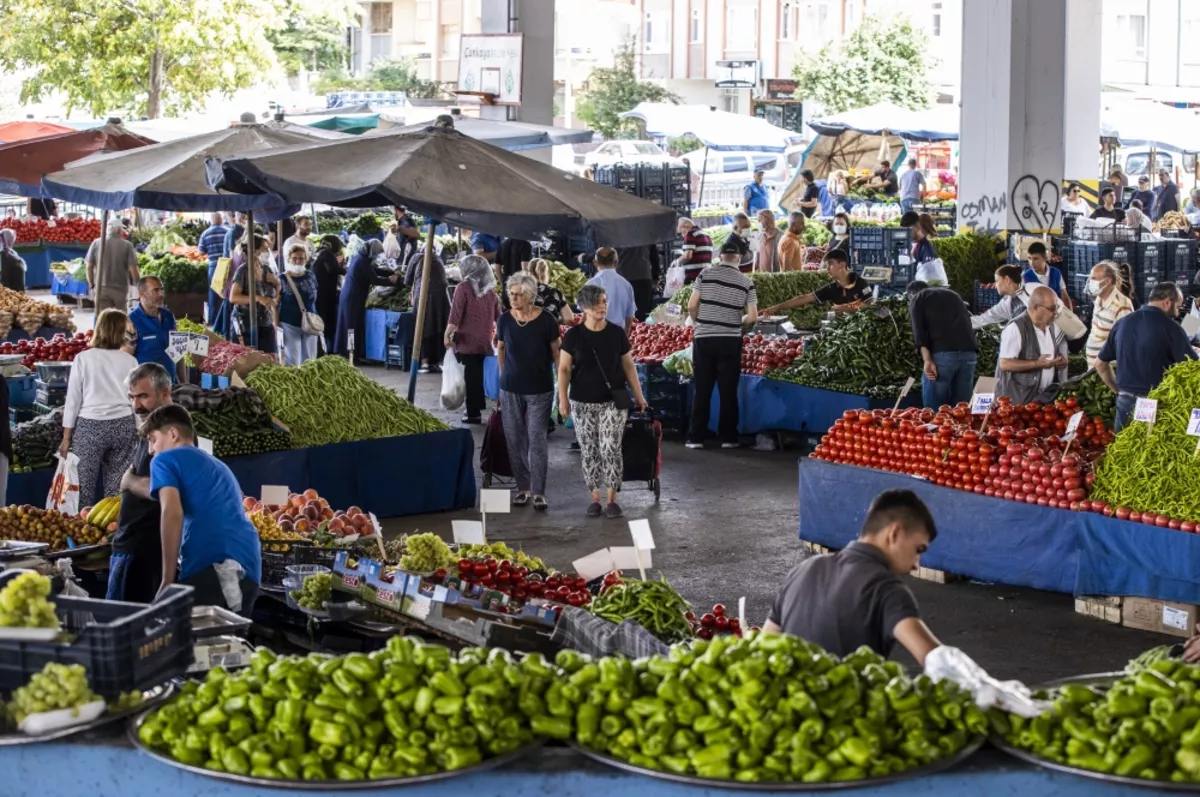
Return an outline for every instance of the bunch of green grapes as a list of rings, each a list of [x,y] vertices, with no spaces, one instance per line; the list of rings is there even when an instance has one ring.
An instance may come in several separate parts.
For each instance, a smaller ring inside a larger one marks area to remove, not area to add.
[[[47,600],[51,589],[50,579],[38,573],[22,573],[7,581],[0,593],[0,627],[20,628],[58,628],[60,623],[55,611],[55,605]]]
[[[399,565],[404,571],[423,573],[435,571],[441,568],[448,568],[456,561],[447,544],[434,533],[423,533],[405,537],[405,554],[400,558]]]
[[[317,573],[305,577],[301,590],[291,591],[291,597],[296,600],[299,606],[315,611],[323,611],[332,594],[331,574],[327,573]]]
[[[122,692],[116,701],[109,703],[108,710],[112,713],[120,713],[135,708],[144,702],[144,694],[140,691],[136,691]]]
[[[51,662],[31,678],[28,684],[14,691],[9,706],[9,712],[14,721],[19,723],[31,714],[67,709],[74,709],[99,699],[91,690],[82,664],[67,665]]]

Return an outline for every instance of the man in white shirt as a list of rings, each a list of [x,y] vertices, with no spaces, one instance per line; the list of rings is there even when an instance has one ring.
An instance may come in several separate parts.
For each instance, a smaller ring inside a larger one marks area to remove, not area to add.
[[[997,370],[996,396],[1008,396],[1016,404],[1023,404],[1033,401],[1056,381],[1063,381],[1067,378],[1068,350],[1066,338],[1053,322],[1057,313],[1057,304],[1053,292],[1044,286],[1036,286],[1030,296],[1027,311],[1006,326],[1001,336]]]
[[[1023,273],[1020,267],[1013,265],[1005,265],[998,268],[995,273],[995,289],[1001,295],[997,304],[983,312],[972,316],[972,328],[977,329],[996,324],[1005,325],[1026,311],[1031,286],[1023,282]]]
[[[309,239],[312,228],[312,222],[311,217],[304,215],[295,217],[296,225],[296,233],[284,241],[284,245],[282,251],[286,260],[286,253],[290,251],[293,245],[302,245],[307,249],[310,261],[314,253],[315,249],[313,244]]]

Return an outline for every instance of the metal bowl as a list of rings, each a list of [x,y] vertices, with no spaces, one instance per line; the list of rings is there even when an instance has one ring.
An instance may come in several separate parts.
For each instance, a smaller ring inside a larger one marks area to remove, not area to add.
[[[746,783],[735,780],[719,780],[638,767],[628,762],[586,748],[572,741],[567,743],[579,753],[598,762],[618,769],[652,778],[712,789],[723,789],[741,791],[782,792],[803,792],[836,791],[874,787],[938,773],[958,765],[978,751],[986,739],[981,736],[975,738],[956,754],[937,760],[926,766],[888,775],[860,780],[817,783],[809,784],[795,781]]]
[[[34,363],[38,378],[47,385],[65,385],[68,380],[72,365],[72,361],[42,361]]]
[[[144,714],[161,704],[173,694],[174,688],[172,684],[165,684],[143,691],[143,703],[121,712],[106,712],[90,722],[63,728],[47,734],[32,736],[18,732],[12,733],[0,733],[0,747],[50,742],[97,729],[139,713]]]

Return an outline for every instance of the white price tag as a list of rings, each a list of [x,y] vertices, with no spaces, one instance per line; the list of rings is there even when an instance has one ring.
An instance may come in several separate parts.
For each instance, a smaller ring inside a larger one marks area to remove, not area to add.
[[[674,303],[670,303],[666,305],[665,312],[666,316],[672,318],[679,318],[682,314],[682,308],[680,304]]]
[[[207,335],[197,334],[193,334],[188,345],[188,352],[200,356],[207,356],[209,345],[209,340]]]
[[[261,502],[266,505],[283,507],[288,503],[290,492],[288,486],[274,485],[263,485],[261,489]]]
[[[915,383],[915,378],[910,376],[906,381],[904,385],[900,394],[900,398],[903,399],[911,390]]]
[[[184,354],[174,346],[166,346],[165,352],[174,363],[178,363],[183,358]]]
[[[185,352],[189,349],[191,337],[191,333],[170,331],[169,334],[169,346],[181,352]]]
[[[615,569],[611,552],[608,548],[604,548],[572,562],[573,569],[585,580],[590,581],[603,576]]]
[[[743,630],[744,631],[748,630],[745,617],[746,600],[745,596],[740,596],[738,603],[738,615],[739,623]]]
[[[613,547],[609,549],[613,564],[615,569],[630,570],[641,568],[647,569],[652,567],[652,553],[647,550],[640,551],[631,545],[622,547]]]
[[[511,512],[511,499],[510,492],[506,490],[482,489],[480,503],[482,512],[492,514],[506,514]]]
[[[197,447],[210,455],[213,455],[213,441],[207,438],[200,436],[198,436],[196,440]]]
[[[1155,422],[1157,410],[1157,400],[1143,397],[1138,397],[1135,407],[1133,420],[1152,424]]]
[[[976,393],[972,395],[971,408],[972,415],[983,415],[989,412],[994,401],[994,393]]]
[[[1164,605],[1162,611],[1162,623],[1164,626],[1182,630],[1186,632],[1190,630],[1188,626],[1188,612],[1168,606]]]
[[[1081,410],[1073,414],[1069,420],[1064,435],[1063,439],[1069,441],[1073,440],[1085,413]]]
[[[648,519],[633,520],[628,523],[634,545],[638,548],[644,551],[655,549],[655,545]]]
[[[1191,436],[1200,436],[1200,409],[1192,409],[1187,429],[1187,434]]]
[[[347,356],[352,365],[354,361],[355,331],[354,328],[347,331]]]
[[[485,540],[482,523],[480,521],[468,520],[452,520],[452,534],[454,543],[465,544],[480,545],[485,544]]]

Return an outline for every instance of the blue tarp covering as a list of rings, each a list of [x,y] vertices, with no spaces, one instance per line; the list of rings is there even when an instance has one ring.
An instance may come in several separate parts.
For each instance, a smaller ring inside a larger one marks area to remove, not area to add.
[[[387,337],[388,327],[400,322],[403,327],[401,331],[401,343],[406,347],[411,344],[412,330],[416,315],[410,312],[402,313],[377,309],[370,309],[365,312],[365,355],[368,360],[386,362]]]
[[[841,393],[798,385],[758,376],[742,374],[739,383],[739,433],[745,435],[771,431],[806,431],[822,434],[848,409],[893,407],[895,401],[870,399],[863,396]],[[709,428],[716,431],[719,414],[719,396],[714,388]],[[905,406],[913,405],[917,397],[911,394]]]
[[[332,506],[344,509],[355,505],[382,518],[471,508],[475,505],[474,442],[469,430],[454,429],[427,434],[385,438],[225,459],[245,494],[260,495],[263,483],[286,485],[293,491],[315,488]],[[8,476],[7,503],[44,506],[54,471],[50,469]]]
[[[1137,596],[1187,603],[1200,603],[1200,578],[1193,564],[1200,559],[1200,536],[1086,513],[1050,509],[941,487],[910,476],[804,458],[799,467],[800,538],[839,549],[857,537],[870,501],[881,491],[895,488],[912,489],[927,503],[937,523],[940,535],[923,557],[921,565],[991,582],[1084,595]],[[829,496],[837,494],[841,498],[832,511]]]
[[[810,121],[809,126],[820,135],[837,136],[845,132],[855,132],[870,135],[890,134],[913,141],[932,141],[957,140],[959,136],[960,120],[960,110],[957,105],[939,105],[926,110],[915,111],[886,103],[876,105]]]
[[[52,272],[51,295],[88,296],[89,291],[87,282],[84,280],[77,280],[66,274]]]
[[[490,399],[498,400],[499,396],[499,378],[498,359],[494,356],[488,356],[484,362],[484,388],[485,396]]]

